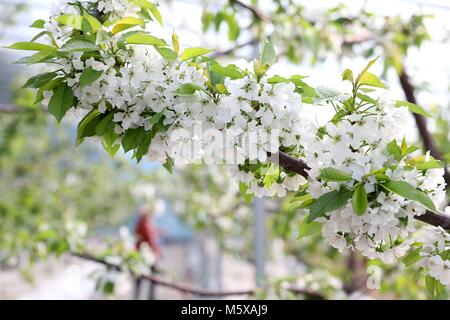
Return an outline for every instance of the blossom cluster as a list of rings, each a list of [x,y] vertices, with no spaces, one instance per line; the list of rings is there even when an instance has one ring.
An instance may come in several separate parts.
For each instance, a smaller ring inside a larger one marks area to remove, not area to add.
[[[446,286],[450,286],[450,234],[440,227],[430,227],[423,231],[422,240],[423,247],[420,253],[421,258],[419,262],[419,265],[424,268],[429,275],[439,281]]]
[[[401,125],[408,114],[407,108],[397,108],[388,102],[381,102],[378,110],[374,110],[369,114],[365,112],[352,114],[336,124],[328,123],[325,127],[325,133],[322,137],[315,135],[303,137],[307,162],[311,168],[309,172],[309,191],[315,199],[329,191],[345,187],[351,189],[357,184],[363,184],[366,193],[374,196],[368,197],[367,211],[362,215],[356,215],[350,202],[338,209],[327,213],[327,216],[319,219],[323,224],[323,236],[335,247],[341,251],[347,248],[355,248],[371,259],[379,258],[389,264],[405,254],[411,242],[403,240],[414,230],[414,217],[425,213],[426,209],[399,195],[382,189],[379,184],[380,177],[375,174],[382,168],[388,168],[382,170],[384,179],[400,180],[422,190],[430,190],[429,196],[435,204],[440,204],[445,198],[445,183],[443,177],[443,169],[438,168],[427,170],[426,174],[408,166],[405,158],[398,162],[388,150],[388,146],[395,138],[400,139],[404,131]],[[339,169],[352,176],[345,182],[331,182],[321,178],[321,170],[325,166]]]

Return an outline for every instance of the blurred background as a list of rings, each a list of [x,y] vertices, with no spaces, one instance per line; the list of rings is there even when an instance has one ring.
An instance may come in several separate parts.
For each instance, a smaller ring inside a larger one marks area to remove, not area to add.
[[[77,112],[59,126],[42,105],[34,105],[35,92],[20,88],[29,76],[30,69],[16,62],[22,55],[2,48],[0,52],[0,299],[184,299],[266,298],[281,299],[427,299],[425,285],[413,269],[399,264],[389,266],[377,261],[367,261],[354,253],[341,254],[321,241],[319,230],[304,227],[304,214],[292,198],[248,200],[241,195],[238,184],[228,175],[226,168],[199,165],[174,168],[172,174],[160,164],[145,160],[138,164],[120,150],[112,159],[95,140],[75,146]],[[340,1],[250,0],[237,1],[213,0],[160,0],[160,11],[166,19],[164,28],[157,32],[170,38],[173,28],[179,35],[183,46],[200,46],[217,49],[216,57],[226,62],[243,63],[257,56],[260,41],[270,37],[279,55],[279,61],[273,68],[272,73],[306,75],[311,85],[339,86],[341,73],[344,68],[361,69],[372,57],[381,56],[374,69],[389,85],[390,97],[418,103],[434,116],[425,124],[434,141],[433,152],[444,161],[450,161],[449,125],[450,45],[450,2],[443,0],[360,0]],[[31,39],[37,31],[28,27],[35,19],[45,18],[51,13],[52,1],[0,0],[0,46]],[[411,141],[430,149],[416,125],[420,119],[412,117],[404,121],[410,124]],[[324,108],[306,107],[308,116],[318,122],[326,116]],[[144,271],[157,277],[137,282],[133,274]],[[135,246],[140,238],[149,239],[138,256]],[[438,298],[447,298],[448,292],[443,291]]]

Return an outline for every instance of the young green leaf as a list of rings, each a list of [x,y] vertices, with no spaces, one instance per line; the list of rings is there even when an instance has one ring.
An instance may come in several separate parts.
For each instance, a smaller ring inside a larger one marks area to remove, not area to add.
[[[338,190],[334,190],[327,193],[318,198],[310,207],[310,212],[308,216],[308,222],[312,222],[317,218],[325,215],[327,212],[336,210],[340,208],[345,205],[352,196],[352,191],[342,187]]]
[[[30,26],[32,28],[34,28],[43,29],[45,24],[45,20],[41,19],[37,19],[39,20],[35,20]]]
[[[91,67],[87,67],[82,73],[79,80],[80,84],[80,85],[82,88],[91,84],[97,80],[103,73],[103,71],[99,71],[95,70]]]
[[[400,147],[398,145],[396,140],[394,138],[392,141],[387,144],[387,149],[390,154],[395,158],[393,159],[400,160],[402,157],[402,151]]]
[[[78,30],[82,30],[83,17],[79,15],[75,14],[64,14],[60,16],[55,18],[54,20],[62,25],[68,26]]]
[[[232,64],[226,66],[222,66],[217,63],[215,63],[210,66],[210,71],[221,75],[225,77],[229,77],[229,78],[234,80],[236,79],[240,79],[244,77],[244,74],[240,71],[236,65]]]
[[[98,45],[106,43],[110,39],[110,35],[107,30],[101,29],[99,31],[98,29],[96,36],[96,40],[95,44]]]
[[[353,74],[352,70],[348,69],[345,69],[343,73],[342,74],[342,80],[352,82],[353,84],[354,77],[353,79]]]
[[[114,26],[112,30],[112,33],[113,35],[124,30],[134,27],[138,25],[144,25],[145,23],[142,19],[133,17],[127,17],[118,21]]]
[[[239,187],[240,192],[243,197],[248,205],[251,201],[253,197],[253,194],[251,193],[247,193],[248,191],[248,186],[244,183],[240,182]]]
[[[405,266],[409,266],[417,262],[421,259],[420,253],[422,249],[423,248],[419,247],[413,250],[412,250],[404,256],[402,260],[405,265]]]
[[[172,37],[172,45],[173,49],[177,54],[178,55],[180,48],[179,42],[179,38],[177,34],[173,30]]]
[[[177,59],[178,57],[178,53],[169,48],[163,47],[155,47],[156,51],[164,58],[167,60],[172,61]]]
[[[99,50],[98,46],[94,43],[86,40],[80,39],[72,39],[68,41],[58,50],[62,52],[81,51],[95,51]]]
[[[199,47],[194,47],[192,48],[187,48],[181,53],[180,58],[183,62],[184,61],[195,58],[201,56],[205,55],[213,51],[213,50],[203,48]]]
[[[400,107],[404,106],[408,107],[409,111],[426,117],[431,117],[431,115],[421,107],[416,104],[410,102],[397,100],[395,104],[396,107]]]
[[[53,90],[53,94],[49,102],[48,109],[51,114],[55,117],[59,123],[69,109],[74,105],[74,95],[72,89],[63,83],[57,87]]]
[[[329,167],[328,168],[324,168],[320,170],[320,178],[325,181],[330,181],[341,182],[348,181],[352,180],[352,176],[348,173],[344,171],[335,168]]]
[[[262,46],[261,52],[261,63],[267,65],[271,65],[276,62],[276,58],[277,58],[275,49],[274,49],[272,44],[270,43],[272,42],[265,40]]]
[[[138,32],[129,36],[125,39],[125,43],[128,44],[140,44],[144,45],[163,46],[167,46],[168,44],[162,39],[160,39],[151,35],[147,33],[142,32]]]
[[[197,85],[189,83],[186,83],[177,88],[176,93],[180,95],[190,95],[194,94],[197,90],[202,90],[202,88]]]
[[[352,205],[354,212],[358,215],[362,215],[366,212],[367,208],[367,195],[364,184],[362,183],[355,188],[352,198]]]
[[[94,33],[101,29],[102,28],[102,24],[94,17],[85,12],[83,16],[84,19],[88,22],[91,29]]]
[[[359,81],[360,86],[361,85],[365,85],[374,87],[385,88],[387,87],[385,83],[384,83],[375,75],[369,72],[365,72],[361,77]]]

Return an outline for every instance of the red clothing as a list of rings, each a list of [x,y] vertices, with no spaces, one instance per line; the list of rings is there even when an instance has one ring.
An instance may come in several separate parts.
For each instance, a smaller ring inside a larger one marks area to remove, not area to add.
[[[137,236],[136,248],[139,249],[141,245],[145,242],[149,244],[149,245],[153,251],[157,258],[161,257],[161,250],[158,241],[158,232],[151,220],[148,216],[141,215],[137,223],[135,232]]]

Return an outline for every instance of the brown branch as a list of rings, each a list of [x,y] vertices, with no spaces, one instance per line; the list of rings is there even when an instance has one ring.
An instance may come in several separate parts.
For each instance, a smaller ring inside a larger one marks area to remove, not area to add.
[[[425,117],[419,114],[413,113],[414,118],[420,134],[421,139],[426,150],[429,150],[431,155],[436,159],[443,160],[443,158],[435,144],[432,136],[428,129],[427,125],[427,121]],[[399,75],[400,84],[405,94],[407,101],[412,103],[417,104],[417,100],[415,94],[415,89],[411,82],[406,70],[403,65],[402,71]],[[450,186],[450,175],[446,166],[444,166],[444,178],[447,186]]]
[[[155,284],[185,293],[200,296],[217,297],[221,297],[239,295],[251,295],[256,293],[261,289],[254,288],[239,290],[222,291],[216,290],[207,290],[195,287],[185,284],[171,282],[155,275],[141,275],[140,278],[145,279]],[[98,263],[120,272],[126,271],[119,265],[110,263],[102,259],[86,254],[71,252],[71,255],[86,260]],[[319,293],[305,289],[297,288],[288,288],[287,290],[297,294],[302,294],[314,299],[324,300],[326,298]]]

